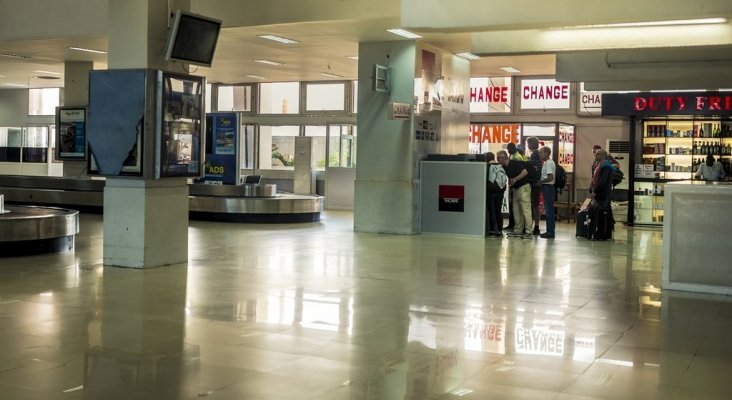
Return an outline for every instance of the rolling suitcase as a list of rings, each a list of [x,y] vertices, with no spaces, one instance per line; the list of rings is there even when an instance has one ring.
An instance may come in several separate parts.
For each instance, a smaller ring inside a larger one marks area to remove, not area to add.
[[[580,237],[588,239],[591,239],[591,235],[592,231],[590,228],[591,220],[590,216],[589,209],[585,209],[578,212],[576,216],[576,237]]]
[[[615,222],[613,216],[611,207],[601,208],[598,207],[593,210],[594,216],[594,231],[591,239],[596,240],[607,240],[612,239],[612,235],[614,228],[614,224]]]

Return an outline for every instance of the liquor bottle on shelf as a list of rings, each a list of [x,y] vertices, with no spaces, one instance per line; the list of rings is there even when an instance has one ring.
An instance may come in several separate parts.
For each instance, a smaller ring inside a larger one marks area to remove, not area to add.
[[[696,155],[698,150],[697,146],[697,144],[695,141],[692,146],[692,154]]]

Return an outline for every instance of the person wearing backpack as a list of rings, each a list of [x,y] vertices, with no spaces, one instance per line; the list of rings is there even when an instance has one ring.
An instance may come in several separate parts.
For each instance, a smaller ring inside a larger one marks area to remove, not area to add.
[[[556,188],[555,187],[556,165],[551,158],[551,148],[544,146],[539,151],[540,158],[543,162],[541,175],[542,193],[544,200],[544,211],[546,218],[546,231],[538,236],[545,239],[553,239],[555,236],[555,212],[554,205]]]
[[[497,153],[498,162],[504,167],[508,180],[508,184],[513,194],[513,200],[515,224],[513,231],[507,234],[511,237],[520,237],[524,239],[532,239],[531,226],[532,222],[531,211],[531,191],[530,187],[539,177],[535,169],[526,161],[509,160],[508,153],[502,150]]]
[[[502,237],[503,224],[502,205],[506,187],[508,180],[504,169],[495,159],[494,153],[489,152],[485,154],[488,165],[488,173],[486,185],[487,198],[486,227],[486,236],[493,237]]]
[[[607,158],[607,150],[601,149],[595,153],[595,160],[597,165],[592,177],[591,188],[591,192],[590,196],[593,200],[593,204],[601,208],[609,208],[612,189],[612,175],[615,168]]]
[[[540,222],[540,195],[542,192],[542,184],[539,178],[535,183],[531,185],[531,197],[532,217],[534,226],[532,234],[536,235],[540,234],[539,226]],[[542,171],[542,161],[539,152],[539,142],[538,138],[532,136],[527,138],[526,142],[530,153],[528,161],[536,170],[540,175]]]

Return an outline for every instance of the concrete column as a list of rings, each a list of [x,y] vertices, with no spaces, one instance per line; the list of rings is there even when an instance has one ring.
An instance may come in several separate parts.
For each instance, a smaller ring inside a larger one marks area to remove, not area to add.
[[[295,158],[296,162],[294,168],[294,194],[309,195],[315,192],[315,169],[313,155],[313,141],[311,137],[295,137]]]
[[[355,190],[354,227],[356,231],[407,234],[418,233],[418,181],[413,180],[413,120],[388,120],[390,104],[394,102],[413,104],[416,57],[416,43],[411,41],[359,43],[358,118],[358,156]],[[390,67],[391,85],[389,94],[372,90],[374,63]]]
[[[104,264],[123,267],[140,268],[174,264],[187,262],[188,189],[185,178],[173,178],[161,180],[152,180],[113,178],[107,178],[104,194]]]
[[[73,62],[69,61],[64,63],[64,106],[75,106],[83,107],[88,106],[89,80],[89,71],[93,70],[93,62]],[[63,162],[63,177],[79,177],[85,175],[87,162],[85,161],[71,161],[67,160]]]
[[[158,180],[120,177],[107,179],[104,196],[104,265],[137,268],[145,268],[186,262],[188,251],[187,235],[188,229],[188,190],[186,178],[169,178]],[[109,69],[148,69],[171,70],[173,66],[164,61],[164,51],[171,13],[175,8],[190,9],[190,0],[168,2],[157,0],[110,0],[109,5]],[[155,134],[155,124],[146,124],[144,134],[148,137]],[[155,150],[145,149],[146,153]],[[119,110],[122,114],[128,110]]]

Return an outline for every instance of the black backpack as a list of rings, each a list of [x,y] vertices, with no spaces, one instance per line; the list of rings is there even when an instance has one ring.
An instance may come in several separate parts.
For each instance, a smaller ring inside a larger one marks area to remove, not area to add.
[[[623,172],[619,169],[613,166],[611,170],[611,174],[612,186],[614,187],[621,183],[624,177],[624,176]]]
[[[565,187],[566,187],[567,181],[567,174],[565,170],[561,165],[557,164],[556,165],[555,181],[554,185],[557,190],[559,190],[560,194]]]

